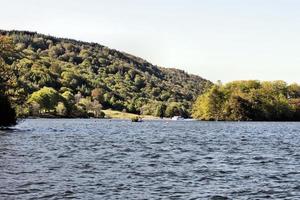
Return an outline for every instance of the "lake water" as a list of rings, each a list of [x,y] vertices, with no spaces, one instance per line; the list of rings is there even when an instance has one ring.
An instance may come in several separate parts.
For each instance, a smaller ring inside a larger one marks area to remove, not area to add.
[[[6,200],[15,199],[166,199],[300,199],[300,123],[250,123],[179,121],[148,121],[141,123],[133,123],[129,121],[109,120],[36,119],[22,121],[13,131],[0,131],[0,199]]]

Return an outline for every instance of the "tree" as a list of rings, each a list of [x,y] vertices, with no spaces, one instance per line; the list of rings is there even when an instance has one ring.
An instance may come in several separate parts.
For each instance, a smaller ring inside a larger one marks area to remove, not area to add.
[[[288,98],[300,98],[300,85],[296,84],[297,83],[292,83],[294,84],[289,85],[287,89],[288,91]]]
[[[5,89],[8,85],[7,84],[13,75],[13,71],[10,69],[9,65],[13,64],[12,63],[12,58],[15,54],[16,56],[17,51],[16,51],[11,37],[0,35],[0,90],[5,90]]]
[[[224,104],[223,112],[224,114],[221,119],[224,119],[232,121],[246,121],[251,120],[251,112],[252,114],[251,104],[248,100],[238,95],[232,95]]]
[[[10,59],[13,54],[15,51],[15,49],[11,38],[6,36],[0,36],[0,127],[7,127],[11,126],[16,125],[17,120],[16,119],[16,113],[14,109],[12,107],[10,102],[8,98],[5,94],[5,92],[7,89],[7,83],[10,79],[12,75],[12,71],[8,69],[8,67],[7,63],[10,63]]]
[[[183,105],[177,102],[171,102],[167,107],[165,111],[165,116],[167,117],[180,116],[184,117],[188,117],[188,115],[186,109],[182,106]]]
[[[233,120],[235,121],[240,120],[271,121],[280,121],[299,120],[298,115],[299,108],[296,100],[298,89],[298,85],[292,85],[288,86],[285,82],[281,81],[266,82],[252,81],[235,81],[225,84],[227,85],[218,85],[214,86],[203,94],[198,97],[193,107],[192,114],[196,119],[207,120]]]
[[[104,118],[105,115],[102,111],[102,105],[96,100],[95,99],[92,103],[92,112],[94,113],[94,117],[99,118]]]
[[[6,65],[1,65],[2,74],[0,75],[1,83],[5,83],[6,90],[4,94],[8,96],[13,108],[17,110],[17,115],[23,111],[25,113],[38,114],[51,111],[51,114],[55,114],[57,104],[49,110],[40,105],[36,102],[30,104],[26,104],[33,93],[40,90],[44,87],[52,88],[58,91],[62,94],[67,91],[72,92],[76,97],[74,101],[70,100],[69,95],[65,94],[64,99],[60,99],[67,109],[67,115],[72,117],[75,112],[83,115],[84,108],[76,110],[76,106],[80,107],[77,103],[79,102],[77,93],[80,92],[83,98],[90,98],[92,102],[96,100],[105,108],[117,109],[139,114],[145,104],[152,102],[161,101],[165,104],[168,102],[189,102],[183,107],[187,108],[196,97],[196,95],[201,94],[204,84],[210,82],[198,76],[194,76],[186,73],[181,70],[171,69],[165,69],[151,64],[140,58],[102,46],[103,45],[53,37],[35,33],[16,31],[5,31],[1,30],[0,35],[6,35],[1,37],[0,56],[1,62]],[[155,102],[153,106],[148,109],[152,115],[157,115],[162,116],[164,110],[158,108]]]
[[[64,51],[63,47],[59,44],[60,45],[52,46],[49,50],[49,56],[53,58],[57,58],[58,57],[64,53]]]
[[[145,86],[145,82],[144,81],[141,77],[140,75],[136,75],[134,81],[137,88],[140,89]]]
[[[69,105],[70,103],[70,105],[75,103],[75,98],[72,92],[68,91],[65,91],[62,95],[62,97],[66,100]]]
[[[159,103],[156,108],[154,115],[158,117],[163,118],[165,115],[166,110],[167,106],[163,103]]]
[[[96,88],[92,90],[91,95],[95,101],[96,100],[99,101],[101,103],[105,102],[104,101],[104,97],[105,91],[101,88]]]
[[[224,94],[221,89],[223,87],[219,84],[220,85],[215,85],[205,93],[197,98],[197,99],[193,107],[193,117],[204,120],[222,120],[223,116],[223,111],[222,113],[223,108],[224,98],[225,94]]]
[[[12,108],[7,96],[0,94],[0,128],[7,127],[11,126],[16,125],[16,114],[14,109]]]
[[[7,36],[0,35],[0,61],[7,63],[11,62],[10,61],[10,58],[16,53],[15,46],[14,46],[12,38]]]
[[[40,109],[42,109],[46,112],[48,112],[55,109],[56,106],[61,99],[61,97],[57,91],[55,89],[47,87],[44,87],[38,91],[33,93],[30,97],[28,101],[28,103],[30,103],[34,102],[39,104],[40,105]]]

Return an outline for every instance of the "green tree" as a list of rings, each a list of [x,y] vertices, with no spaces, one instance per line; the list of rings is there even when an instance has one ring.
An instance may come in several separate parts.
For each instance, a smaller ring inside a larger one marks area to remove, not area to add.
[[[186,109],[182,106],[183,105],[177,102],[172,102],[168,104],[165,111],[165,116],[167,117],[180,116],[184,117],[188,117],[188,115]]]
[[[156,109],[154,115],[158,117],[163,118],[165,115],[167,106],[163,103],[158,103],[158,106],[157,104]]]
[[[28,103],[30,103],[34,102],[39,104],[40,105],[40,109],[42,109],[46,112],[48,112],[55,109],[56,106],[61,99],[61,97],[57,91],[55,89],[47,87],[44,87],[38,91],[33,93],[30,97],[28,101]]]
[[[193,117],[198,119],[207,120],[223,120],[223,106],[225,95],[222,90],[220,85],[215,85],[205,93],[197,98],[196,102],[193,107]]]
[[[192,114],[194,118],[205,120],[235,120],[280,121],[299,120],[297,113],[298,107],[296,101],[292,100],[297,96],[297,85],[288,86],[285,82],[281,81],[266,82],[252,81],[235,81],[224,85],[217,85],[206,91],[204,94],[200,95],[193,106]]]
[[[188,74],[181,70],[158,67],[140,58],[102,46],[103,45],[53,37],[35,33],[18,31],[0,31],[1,39],[0,56],[1,62],[5,64],[1,66],[2,73],[0,77],[2,84],[5,83],[5,93],[18,113],[28,113],[29,107],[32,114],[37,114],[49,111],[36,103],[28,105],[26,103],[34,92],[41,90],[44,87],[51,87],[61,93],[68,91],[76,95],[75,102],[69,101],[66,96],[58,101],[63,103],[67,109],[67,116],[84,116],[81,114],[86,114],[83,106],[78,104],[78,92],[82,93],[80,98],[90,98],[92,102],[97,101],[106,109],[108,108],[122,110],[138,114],[143,110],[144,105],[153,102],[153,107],[149,107],[149,112],[153,115],[160,115],[162,114],[157,107],[156,101],[161,101],[165,104],[169,102],[188,102],[183,108],[188,108],[197,95],[202,93],[204,86],[210,82],[198,76]],[[57,104],[49,110],[55,114]],[[102,91],[97,90],[99,87]]]
[[[140,75],[136,75],[134,81],[135,84],[138,89],[139,89],[145,86],[145,82],[144,81]]]
[[[11,104],[8,97],[5,94],[8,88],[8,82],[10,82],[12,77],[12,70],[10,70],[7,63],[11,64],[10,61],[11,58],[16,51],[12,40],[10,37],[0,35],[0,126],[1,128],[16,125],[17,120],[16,117],[16,113],[14,108],[12,108]]]

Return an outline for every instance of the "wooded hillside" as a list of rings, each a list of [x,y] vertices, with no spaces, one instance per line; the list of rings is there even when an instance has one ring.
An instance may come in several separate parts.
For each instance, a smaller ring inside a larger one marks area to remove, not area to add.
[[[94,43],[83,42],[70,39],[57,38],[31,32],[21,31],[0,31],[1,37],[7,37],[12,40],[15,52],[5,57],[5,70],[12,72],[5,93],[9,96],[19,115],[37,115],[50,113],[65,116],[74,117],[91,115],[92,116],[100,116],[101,110],[109,108],[122,111],[160,116],[168,116],[179,115],[188,116],[190,112],[190,107],[198,95],[202,93],[204,88],[211,85],[210,82],[198,76],[188,74],[181,70],[158,67],[140,58]]]

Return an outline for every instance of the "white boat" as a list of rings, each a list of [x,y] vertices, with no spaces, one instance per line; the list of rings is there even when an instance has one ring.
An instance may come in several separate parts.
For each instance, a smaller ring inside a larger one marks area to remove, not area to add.
[[[170,119],[177,121],[178,120],[184,120],[184,118],[180,116],[175,116]]]

